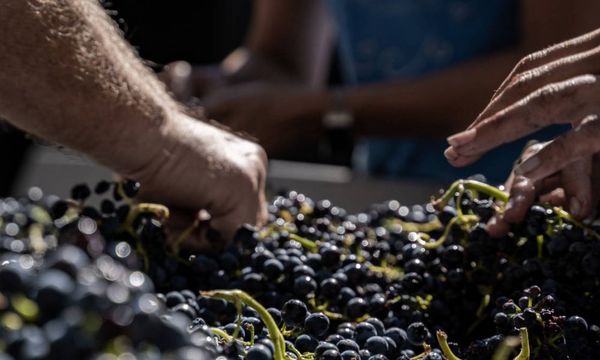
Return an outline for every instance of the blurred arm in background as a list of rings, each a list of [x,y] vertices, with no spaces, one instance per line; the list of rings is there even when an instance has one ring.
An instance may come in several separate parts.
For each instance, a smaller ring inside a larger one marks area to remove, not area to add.
[[[521,32],[519,45],[512,49],[456,66],[447,70],[411,81],[392,81],[343,89],[334,98],[332,91],[322,88],[325,60],[329,38],[326,10],[323,2],[312,0],[305,10],[294,0],[257,0],[255,19],[246,47],[260,53],[262,64],[272,64],[273,73],[265,75],[268,71],[251,71],[258,66],[235,66],[250,64],[252,57],[234,53],[220,65],[223,73],[233,80],[220,82],[217,86],[196,87],[187,93],[203,97],[202,102],[209,117],[217,118],[236,129],[244,130],[257,137],[272,155],[296,145],[304,139],[318,137],[322,132],[322,118],[339,96],[355,117],[354,129],[357,136],[420,136],[441,138],[468,125],[492,94],[496,86],[516,61],[529,52],[594,28],[597,21],[595,14],[600,10],[600,4],[587,0],[564,1],[556,0],[535,0],[521,1]],[[314,18],[302,21],[310,13]]]
[[[119,35],[114,25],[95,0],[3,0],[0,6],[0,115],[15,126],[39,137],[65,145],[85,153],[125,177],[141,181],[147,199],[163,202],[184,212],[189,221],[183,226],[189,226],[201,208],[209,211],[213,217],[212,225],[230,239],[240,224],[261,222],[265,215],[263,187],[266,170],[266,156],[260,147],[210,125],[187,116],[167,93],[162,85],[140,61]],[[204,245],[197,241],[196,248]]]

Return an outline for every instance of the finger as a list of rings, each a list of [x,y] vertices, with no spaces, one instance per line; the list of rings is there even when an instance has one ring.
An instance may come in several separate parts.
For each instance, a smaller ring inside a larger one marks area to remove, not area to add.
[[[568,203],[567,198],[565,191],[562,187],[558,187],[553,189],[549,192],[545,193],[539,197],[539,203],[547,204],[551,206],[568,207]]]
[[[236,209],[222,216],[212,218],[209,225],[220,234],[225,243],[229,243],[233,238],[238,229],[244,224],[256,225],[257,213],[261,212],[260,207],[255,207],[252,211],[248,211],[244,206],[238,206]]]
[[[593,155],[600,151],[600,122],[597,116],[587,118],[578,126],[573,130],[557,138],[536,154],[525,161],[514,171],[518,174],[525,176],[535,181],[542,179],[564,168],[568,165],[576,161]]]
[[[497,90],[492,98],[490,103],[478,117],[475,121],[469,128],[475,126],[479,121],[488,117],[495,113],[492,108],[492,104],[498,95],[502,94],[508,87],[518,79],[518,75],[568,56],[587,51],[600,45],[600,29],[594,31],[578,37],[531,54],[523,58],[515,67]]]
[[[507,234],[510,230],[510,224],[502,220],[502,218],[498,215],[494,215],[488,222],[486,226],[486,230],[492,238],[500,238]]]
[[[576,119],[584,117],[591,113],[597,113],[598,107],[594,99],[599,87],[596,76],[585,75],[562,82],[549,85],[537,91],[506,109],[483,121],[475,127],[464,132],[451,137],[448,141],[460,157],[470,157],[477,158],[477,154],[481,154],[502,144],[515,140],[552,124],[569,123]]]
[[[592,190],[591,202],[592,206],[592,213],[590,214],[590,218],[594,218],[597,216],[600,199],[600,154],[596,154],[593,156],[591,174]]]
[[[536,188],[538,189],[538,193],[541,194],[545,194],[549,193],[558,188],[562,187],[562,181],[561,174],[555,174],[543,179],[537,183],[536,184]]]
[[[532,69],[516,74],[506,88],[497,94],[490,103],[479,119],[483,119],[507,107],[531,93],[547,84],[558,82],[583,74],[587,74],[596,73],[599,68],[600,46],[590,50],[565,57]],[[475,126],[477,124],[472,124],[471,127]]]
[[[467,156],[459,154],[453,147],[449,147],[444,151],[444,155],[450,164],[456,167],[462,167],[472,163],[479,159],[483,154],[476,154],[471,156],[467,155]]]
[[[259,209],[257,213],[256,220],[256,224],[260,226],[266,223],[268,217],[267,202],[265,190],[266,186],[267,179],[268,157],[266,152],[261,150],[258,153],[260,163],[264,165],[260,168],[259,175],[258,187],[259,195]]]
[[[592,191],[591,174],[591,155],[590,157],[578,160],[565,167],[561,172],[561,182],[568,200],[568,207],[569,211],[575,218],[580,220],[586,218],[592,212],[592,201],[591,196]]]
[[[519,158],[515,163],[508,178],[505,182],[504,185],[506,191],[510,192],[515,181],[516,177],[514,173],[514,168],[522,162],[530,157],[534,155],[545,146],[545,143],[541,143],[534,140],[532,140],[525,146]]]
[[[503,216],[504,221],[511,224],[520,222],[524,219],[530,207],[533,203],[536,197],[536,188],[532,180],[524,177],[516,176],[512,187],[510,198],[506,206]]]
[[[535,199],[535,186],[529,179],[522,177],[515,177],[511,191],[510,199],[509,200],[502,215],[495,215],[488,223],[486,229],[492,237],[500,237],[506,234],[510,228],[510,224],[520,222],[525,216],[529,208]]]
[[[206,252],[210,247],[206,237],[206,231],[207,227],[205,223],[199,221],[199,212],[176,209],[170,209],[170,216],[165,226],[165,230],[168,243],[173,244],[178,242],[182,236],[185,236],[184,243],[180,244],[188,250]],[[193,229],[191,233],[189,229]]]

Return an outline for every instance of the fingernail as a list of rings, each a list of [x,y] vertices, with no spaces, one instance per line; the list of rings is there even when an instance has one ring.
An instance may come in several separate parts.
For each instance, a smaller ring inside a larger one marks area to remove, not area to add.
[[[470,129],[454,135],[448,138],[447,139],[448,143],[452,146],[456,147],[457,146],[463,145],[474,140],[475,137],[477,132],[476,129]]]
[[[541,163],[539,157],[535,156],[532,156],[520,164],[515,168],[515,175],[520,176],[529,173],[537,168],[540,164]]]
[[[579,201],[576,197],[572,197],[570,200],[570,205],[569,207],[571,214],[572,215],[577,217],[581,210],[581,205]]]
[[[458,155],[454,148],[450,147],[444,151],[444,156],[449,160],[454,160],[458,158]]]

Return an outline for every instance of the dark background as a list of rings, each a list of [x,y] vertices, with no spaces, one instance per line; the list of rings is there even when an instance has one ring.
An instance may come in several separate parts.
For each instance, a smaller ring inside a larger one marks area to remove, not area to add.
[[[168,1],[146,0],[106,0],[103,4],[122,29],[126,38],[139,52],[141,56],[159,66],[177,60],[185,60],[191,63],[206,64],[218,62],[243,42],[248,27],[252,9],[252,0],[172,0]]]

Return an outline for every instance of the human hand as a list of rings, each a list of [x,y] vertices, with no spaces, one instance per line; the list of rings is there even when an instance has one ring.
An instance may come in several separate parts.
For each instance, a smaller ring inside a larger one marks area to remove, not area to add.
[[[219,64],[194,66],[184,61],[176,61],[165,66],[163,71],[159,74],[159,78],[167,87],[177,100],[186,103],[196,98],[201,99],[215,91],[228,86],[251,82],[266,82],[274,84],[292,83],[297,81],[293,76],[269,59],[245,48],[239,48],[233,52]]]
[[[216,244],[207,242],[203,228],[197,228],[186,245],[193,250],[213,250],[224,247],[227,241],[232,239],[237,229],[244,223],[261,224],[266,218],[266,205],[264,191],[267,163],[266,154],[259,146],[220,129],[178,113],[174,118],[165,125],[162,132],[161,143],[148,145],[162,148],[160,155],[152,159],[142,167],[127,174],[128,178],[133,178],[141,182],[144,200],[160,202],[170,207],[176,216],[167,225],[170,238],[177,237],[179,232],[190,225],[199,218],[201,209],[207,211],[211,215],[210,226],[221,233],[225,241]]]
[[[160,80],[164,83],[175,99],[183,103],[189,103],[195,98],[201,98],[222,87],[226,86],[227,82],[226,76],[217,65],[201,66],[193,66],[187,62],[183,61],[176,61],[165,66],[163,70],[158,76]]]
[[[286,85],[275,85],[264,83],[248,83],[218,90],[209,96],[203,99],[202,104],[206,115],[211,119],[215,119],[236,131],[243,131],[256,138],[269,154],[285,151],[304,141],[307,136],[317,136],[321,128],[321,117],[325,110],[327,101],[322,92],[303,87]]]
[[[501,237],[509,231],[510,225],[519,223],[525,218],[530,207],[536,202],[562,207],[569,211],[574,218],[580,220],[593,215],[600,198],[600,156],[596,155],[572,163],[557,173],[537,181],[512,173],[506,182],[505,187],[510,193],[510,199],[505,208],[503,213],[495,215],[489,222],[487,228],[489,233],[494,237]],[[527,148],[519,161],[524,161],[542,151],[549,143],[538,143]]]
[[[596,115],[600,113],[600,83],[596,75],[600,69],[600,30],[596,31],[528,56],[519,63],[494,96],[488,106],[467,130],[452,136],[448,139],[450,146],[444,154],[454,166],[465,166],[477,160],[486,152],[504,143],[514,140],[548,126],[560,123],[574,124],[573,130],[561,136],[519,165],[515,171],[531,180],[535,183],[584,159],[590,158],[600,150],[600,122]]]

